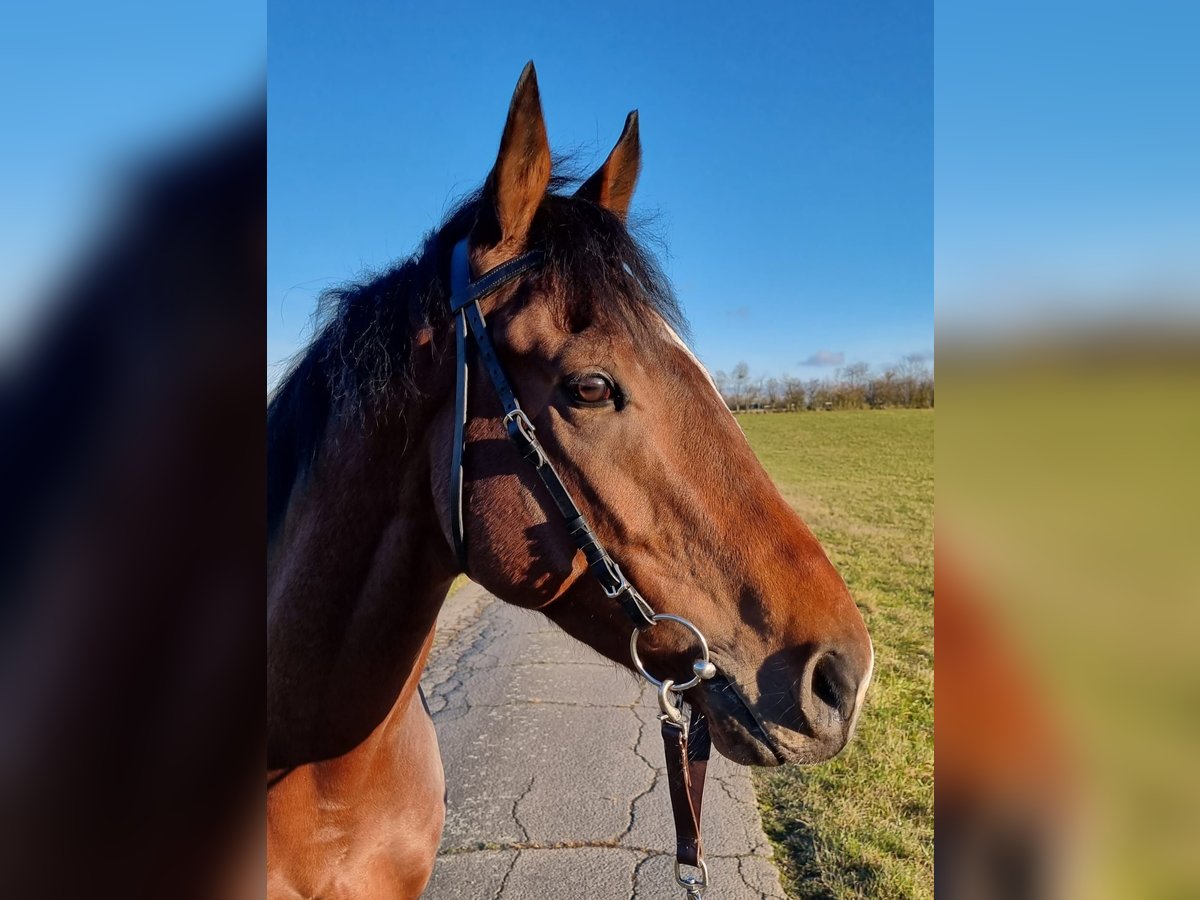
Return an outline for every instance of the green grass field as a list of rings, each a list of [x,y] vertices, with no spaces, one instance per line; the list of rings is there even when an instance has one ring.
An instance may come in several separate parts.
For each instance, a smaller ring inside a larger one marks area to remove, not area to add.
[[[932,410],[876,410],[739,416],[751,444],[786,498],[819,537],[862,610],[876,649],[875,674],[854,742],[833,761],[818,766],[757,770],[756,783],[765,829],[772,840],[787,889],[796,897],[932,897],[933,889],[933,581],[934,414]]]

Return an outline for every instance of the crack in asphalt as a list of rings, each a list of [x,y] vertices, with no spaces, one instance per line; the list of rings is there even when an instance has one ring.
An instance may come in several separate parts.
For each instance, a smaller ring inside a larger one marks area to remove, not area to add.
[[[737,861],[737,870],[738,876],[746,887],[754,891],[754,886],[750,884],[745,872],[743,859],[739,858]]]
[[[530,838],[528,829],[520,819],[518,810],[521,803],[531,792],[537,775],[531,775],[528,784],[523,792],[514,800],[511,815],[513,820],[522,833],[524,842],[528,842]]]
[[[758,851],[767,850],[765,855],[769,856],[769,851],[763,841],[757,840],[750,826],[742,812],[743,808],[743,800],[725,780],[719,778],[715,778],[710,781],[716,784],[731,802],[738,812],[737,819],[738,825],[744,836],[746,843],[752,847],[754,854],[765,856]]]
[[[752,855],[741,855],[736,857],[738,875],[741,880],[748,890],[759,893],[762,900],[786,900],[786,895],[783,891],[782,886],[778,884],[778,891],[769,893],[751,881],[746,872],[746,862],[756,859],[771,864],[761,856]]]
[[[520,854],[519,848],[514,854],[492,900],[500,900],[503,894]]]
[[[424,675],[425,691],[435,723],[459,718],[474,708],[467,696],[467,684],[462,669],[475,670],[474,660],[485,655],[494,642],[509,632],[495,619],[497,601],[489,595],[483,593],[472,609],[461,615],[462,624],[435,637],[435,645]]]
[[[634,712],[635,718],[639,720],[639,729],[632,748],[634,755],[646,765],[652,773],[651,783],[647,788],[632,798],[629,803],[628,823],[623,831],[616,839],[620,843],[631,834],[636,823],[637,804],[644,798],[654,793],[659,784],[662,773],[662,769],[655,765],[642,754],[640,747],[645,734],[645,729],[649,720],[645,720],[638,716],[635,708]]]
[[[648,854],[636,864],[631,874],[631,887],[630,900],[637,900],[637,889],[638,879],[641,873],[641,869],[647,863],[656,856]]]

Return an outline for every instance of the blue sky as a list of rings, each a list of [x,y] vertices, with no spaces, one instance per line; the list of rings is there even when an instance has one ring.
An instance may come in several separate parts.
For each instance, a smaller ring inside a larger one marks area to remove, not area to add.
[[[755,371],[818,377],[832,368],[800,365],[818,354],[881,365],[933,348],[932,13],[930,4],[801,3],[704,10],[651,4],[485,4],[318,3],[296,0],[271,6],[269,37],[269,190],[268,363],[287,359],[309,335],[309,319],[319,290],[405,257],[460,194],[478,185],[491,166],[512,87],[526,59],[535,61],[552,145],[598,163],[612,146],[629,109],[639,108],[645,165],[633,210],[658,216],[654,228],[667,242],[666,266],[690,319],[695,350],[712,369],[727,369],[744,358]]]
[[[144,160],[197,136],[260,93],[265,75],[266,7],[243,0],[210,0],[202,4],[165,4],[151,0],[108,0],[99,4],[68,0],[6,5],[0,43],[0,251],[0,351],[36,325],[40,297],[103,226],[127,176]]]
[[[1194,316],[1200,289],[1200,54],[1195,43],[1200,30],[1200,5],[1172,0],[1126,4],[1105,0],[1013,0],[1004,4],[939,3],[936,18],[936,305],[938,325],[988,332],[1049,324],[1073,325],[1108,312],[1145,317],[1180,305]]]

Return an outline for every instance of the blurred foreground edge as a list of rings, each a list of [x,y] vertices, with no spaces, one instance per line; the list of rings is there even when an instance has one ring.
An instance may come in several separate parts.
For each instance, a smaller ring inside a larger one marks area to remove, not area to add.
[[[953,557],[952,544],[939,532],[935,564],[937,684],[935,699],[935,888],[937,896],[959,900],[987,900],[1003,898],[1060,898],[1071,895],[1068,879],[1076,827],[1075,780],[1065,741],[1027,665],[1001,628],[976,580],[969,578],[962,560]]]
[[[1195,464],[1200,427],[1200,322],[1194,313],[1167,316],[1134,309],[1008,336],[938,334],[940,406],[937,429],[936,672],[936,886],[939,897],[1200,897],[1200,784],[1195,765],[1200,740],[1195,712],[1200,686],[1194,639],[1200,626],[1194,544],[1200,485]]]
[[[6,897],[208,897],[260,892],[255,821],[263,721],[261,589],[263,532],[263,427],[261,381],[264,340],[266,141],[265,108],[260,104],[137,174],[120,219],[99,236],[88,258],[65,277],[34,341],[4,373],[0,395],[0,622],[0,872]]]

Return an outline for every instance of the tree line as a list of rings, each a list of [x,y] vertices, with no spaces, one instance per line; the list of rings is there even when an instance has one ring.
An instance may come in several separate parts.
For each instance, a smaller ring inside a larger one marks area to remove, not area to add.
[[[837,370],[832,378],[804,380],[788,374],[753,376],[747,362],[739,362],[730,372],[718,371],[713,376],[718,390],[730,409],[736,411],[782,411],[879,408],[932,408],[934,404],[934,376],[923,355],[913,354],[878,373],[873,373],[866,362],[853,363]]]

